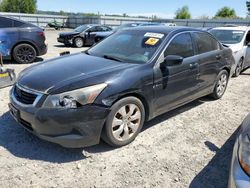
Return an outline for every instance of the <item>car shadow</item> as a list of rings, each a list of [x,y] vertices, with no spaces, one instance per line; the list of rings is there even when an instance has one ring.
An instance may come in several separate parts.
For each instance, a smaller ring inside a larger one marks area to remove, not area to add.
[[[232,154],[235,141],[237,137],[237,134],[239,130],[239,128],[237,128],[227,141],[224,144],[220,149],[216,145],[209,141],[206,141],[204,144],[213,152],[215,152],[215,156],[212,159],[196,176],[192,181],[189,187],[190,188],[215,188],[213,187],[219,188],[223,188],[227,187],[228,181],[231,162]]]
[[[21,64],[20,64],[13,60],[4,60],[3,63],[5,65],[15,64],[18,65],[23,65]],[[41,57],[37,57],[34,62],[35,63],[40,62],[45,60]]]
[[[4,148],[12,154],[17,157],[30,159],[35,160],[40,160],[48,162],[57,163],[66,163],[74,161],[82,160],[87,158],[84,153],[92,154],[106,152],[117,149],[108,145],[102,141],[98,145],[90,147],[77,149],[73,149],[63,148],[62,146],[44,141],[38,138],[25,130],[19,125],[15,121],[12,117],[8,111],[0,117],[0,150],[1,152],[1,147]],[[177,109],[164,114],[146,123],[142,131],[144,131],[157,124],[179,114],[189,110],[200,105],[204,103],[201,99],[192,102]]]

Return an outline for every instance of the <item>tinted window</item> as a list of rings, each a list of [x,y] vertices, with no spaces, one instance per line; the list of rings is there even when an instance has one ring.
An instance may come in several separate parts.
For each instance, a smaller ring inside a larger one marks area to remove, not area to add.
[[[0,18],[0,28],[6,28],[13,27],[13,20],[7,18],[1,17]]]
[[[198,55],[199,54],[200,54],[216,50],[219,50],[220,49],[220,45],[219,44],[214,38],[209,35],[205,33],[194,33],[194,37],[197,44]]]
[[[104,26],[100,27],[101,29],[101,31],[108,31],[112,30],[108,27],[105,27]]]
[[[185,58],[189,57],[194,55],[194,53],[192,41],[190,34],[186,33],[187,34],[181,34],[174,38],[171,42],[164,54],[166,58],[167,55],[177,55],[182,57]]]

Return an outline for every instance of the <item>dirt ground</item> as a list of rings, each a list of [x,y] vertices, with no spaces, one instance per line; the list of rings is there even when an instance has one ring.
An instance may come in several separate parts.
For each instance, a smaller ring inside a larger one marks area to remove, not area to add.
[[[27,132],[13,120],[8,111],[8,93],[11,88],[0,89],[0,187],[8,188],[19,187],[114,187],[151,187],[178,188],[186,187],[195,188],[226,187],[227,183],[232,150],[238,128],[244,118],[250,111],[250,69],[238,78],[230,80],[227,92],[221,100],[215,101],[205,97],[161,116],[147,123],[135,141],[129,145],[118,149],[111,148],[103,142],[96,146],[82,149],[66,149],[54,144],[43,141]],[[46,33],[49,44],[49,53],[41,58],[47,59],[56,56],[65,49],[75,53],[84,49],[66,48],[56,42],[57,32],[50,31]],[[19,72],[30,65],[20,65],[7,62],[9,67],[13,67]]]

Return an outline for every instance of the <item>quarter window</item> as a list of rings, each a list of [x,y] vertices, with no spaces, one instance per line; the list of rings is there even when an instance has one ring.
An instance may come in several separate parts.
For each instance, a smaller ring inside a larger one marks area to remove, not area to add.
[[[212,51],[219,50],[220,48],[220,46],[218,42],[212,37],[205,33],[194,33],[194,38],[196,42],[197,46],[198,54],[200,54]]]
[[[176,55],[180,56],[184,58],[190,57],[194,55],[194,51],[191,37],[189,33],[184,33],[186,34],[181,34],[177,36],[173,39],[164,53],[164,55],[165,57],[169,55]]]

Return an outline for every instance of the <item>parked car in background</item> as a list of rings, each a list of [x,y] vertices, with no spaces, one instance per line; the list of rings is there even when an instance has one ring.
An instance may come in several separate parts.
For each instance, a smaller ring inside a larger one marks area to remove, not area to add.
[[[135,139],[145,122],[159,115],[176,108],[203,96],[209,95],[216,99],[220,99],[226,91],[232,65],[234,61],[231,49],[225,48],[209,33],[191,28],[186,28],[158,26],[150,27],[137,27],[118,31],[85,52],[64,56],[38,64],[25,70],[20,74],[16,84],[10,92],[10,111],[14,118],[25,128],[39,137],[46,140],[60,144],[66,147],[80,147],[98,144],[101,137],[109,144],[116,147],[124,146]]]
[[[137,22],[133,23],[126,23],[121,25],[117,27],[112,31],[107,32],[99,33],[95,36],[95,43],[99,42],[100,41],[114,33],[122,29],[130,28],[134,27],[143,26],[149,26],[164,25],[163,23],[151,22]]]
[[[48,23],[48,25],[49,27],[54,28],[57,30],[62,29],[64,26],[63,22],[59,22],[55,20]]]
[[[235,143],[233,151],[231,165],[229,177],[228,188],[246,188],[250,187],[250,113],[245,119],[242,124]]]
[[[21,63],[33,63],[37,56],[43,55],[47,53],[47,47],[45,35],[44,30],[30,23],[19,20],[12,18],[8,18],[0,15],[0,53],[3,55],[4,59],[11,59],[13,58],[16,62]]]
[[[84,46],[87,45],[93,45],[95,42],[95,36],[103,32],[109,32],[113,29],[107,26],[92,24],[88,24],[86,25],[82,25],[74,29],[75,30],[71,32],[67,32],[61,33],[59,35],[58,42],[62,43],[67,46],[72,46],[72,45],[79,48]]]
[[[234,66],[234,76],[237,77],[239,76],[241,72],[250,66],[250,28],[248,27],[228,26],[224,27],[213,28],[210,32],[212,34],[222,43],[232,49],[236,64]]]

